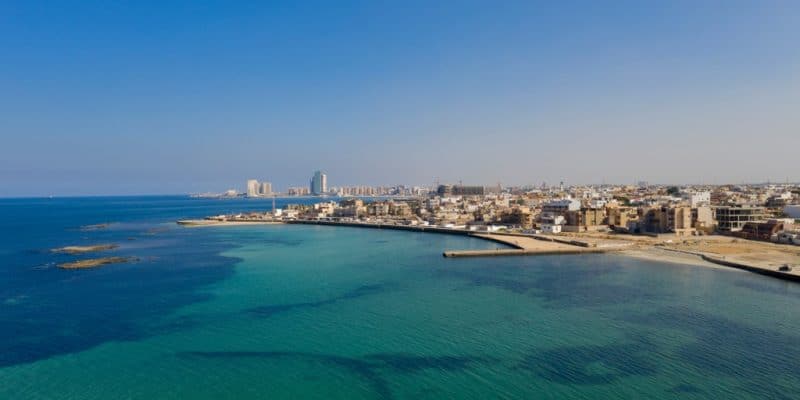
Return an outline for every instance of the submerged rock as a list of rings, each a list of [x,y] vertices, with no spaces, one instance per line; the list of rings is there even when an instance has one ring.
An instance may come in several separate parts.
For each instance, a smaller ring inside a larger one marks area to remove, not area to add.
[[[103,257],[105,258],[89,259],[59,264],[58,267],[62,269],[82,269],[93,268],[111,264],[133,262],[139,259],[135,257]]]
[[[107,228],[111,223],[100,223],[98,224],[94,224],[81,226],[79,230],[85,231],[98,230]]]
[[[97,244],[99,245],[79,246],[67,246],[59,248],[52,249],[51,251],[56,253],[77,254],[81,254],[90,252],[94,252],[110,250],[120,247],[115,244]]]

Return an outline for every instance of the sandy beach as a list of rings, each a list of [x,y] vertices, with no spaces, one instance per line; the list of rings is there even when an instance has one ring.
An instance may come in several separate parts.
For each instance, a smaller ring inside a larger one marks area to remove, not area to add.
[[[720,269],[731,269],[731,268],[709,262],[697,255],[667,250],[655,247],[648,247],[644,248],[640,248],[620,251],[618,254],[629,257],[653,261],[705,267]]]

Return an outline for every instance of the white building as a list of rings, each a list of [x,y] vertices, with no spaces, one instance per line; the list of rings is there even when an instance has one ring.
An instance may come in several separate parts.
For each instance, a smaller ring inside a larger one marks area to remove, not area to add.
[[[247,181],[247,196],[250,197],[257,197],[259,193],[259,183],[256,179],[251,179]]]
[[[607,199],[603,198],[593,198],[589,203],[589,207],[592,208],[596,209],[605,207],[608,203]]]
[[[698,191],[696,192],[691,192],[683,194],[683,200],[689,202],[691,207],[694,208],[702,206],[709,206],[711,202],[711,191]]]
[[[542,212],[554,215],[558,215],[566,213],[568,211],[577,211],[581,209],[581,201],[574,199],[567,199],[555,200],[547,203],[543,205]]]
[[[550,234],[554,234],[561,233],[563,226],[565,223],[565,218],[559,214],[554,216],[546,216],[542,217],[541,228],[542,233]]]
[[[270,182],[262,182],[261,185],[260,190],[260,194],[264,196],[268,196],[272,195],[272,187]]]

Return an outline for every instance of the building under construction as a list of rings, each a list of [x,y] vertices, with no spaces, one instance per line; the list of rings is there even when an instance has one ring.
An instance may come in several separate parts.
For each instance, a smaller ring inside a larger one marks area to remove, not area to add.
[[[748,206],[724,206],[714,207],[715,218],[718,224],[717,230],[724,232],[733,232],[740,231],[748,222],[761,222],[767,220],[767,214],[764,207],[756,206]]]
[[[475,186],[453,185],[439,185],[437,189],[438,196],[482,196],[486,194],[486,188],[483,186]]]

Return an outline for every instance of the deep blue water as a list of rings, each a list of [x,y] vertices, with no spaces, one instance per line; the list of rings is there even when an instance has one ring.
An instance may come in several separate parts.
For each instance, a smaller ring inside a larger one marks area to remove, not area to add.
[[[221,252],[235,245],[214,238],[213,231],[181,229],[174,224],[175,220],[244,211],[272,209],[272,201],[265,199],[195,199],[184,196],[148,196],[143,197],[37,198],[0,199],[0,266],[0,302],[7,302],[0,312],[0,332],[4,332],[0,347],[0,367],[33,361],[59,354],[80,351],[110,340],[134,340],[162,327],[149,327],[141,323],[172,309],[205,299],[207,295],[197,292],[197,288],[224,279],[232,273],[235,258],[220,256]],[[55,264],[85,257],[51,253],[50,249],[71,245],[83,245],[113,242],[120,245],[113,255],[139,257],[139,262],[88,271],[69,271],[57,269]],[[310,198],[278,199],[277,208],[289,203],[313,202]],[[81,229],[86,226],[109,223],[108,227],[101,229]]]

